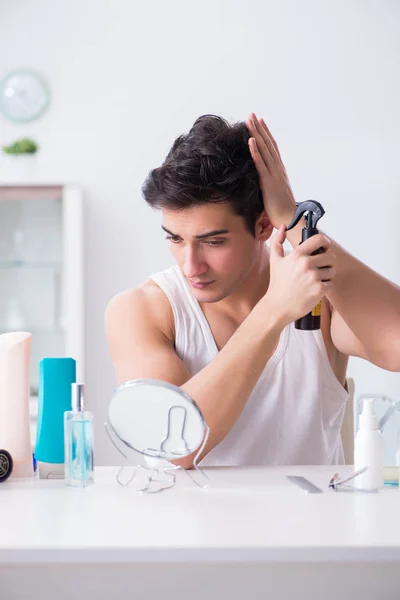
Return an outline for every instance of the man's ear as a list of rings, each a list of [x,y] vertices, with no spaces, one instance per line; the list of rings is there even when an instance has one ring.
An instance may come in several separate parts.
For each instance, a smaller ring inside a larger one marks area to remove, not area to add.
[[[267,241],[271,236],[273,232],[273,226],[267,215],[264,209],[257,219],[255,227],[255,237],[262,241]]]

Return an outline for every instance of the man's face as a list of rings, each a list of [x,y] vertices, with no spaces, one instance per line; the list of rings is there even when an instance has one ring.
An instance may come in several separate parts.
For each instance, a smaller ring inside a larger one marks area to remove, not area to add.
[[[229,204],[213,204],[209,203],[178,211],[162,209],[163,222],[162,227],[166,232],[169,245],[176,262],[187,281],[192,293],[199,302],[217,302],[228,296],[244,281],[254,265],[260,248],[260,240],[253,237],[246,227],[244,219],[234,213]]]

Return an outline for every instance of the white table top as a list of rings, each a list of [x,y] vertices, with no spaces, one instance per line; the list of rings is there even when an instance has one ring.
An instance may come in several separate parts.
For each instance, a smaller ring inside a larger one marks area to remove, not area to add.
[[[177,471],[177,486],[173,489],[150,495],[137,492],[133,485],[121,488],[114,479],[118,469],[114,467],[101,467],[96,469],[94,485],[85,489],[65,487],[63,480],[9,480],[0,484],[1,529],[0,534],[0,564],[45,563],[62,564],[76,562],[106,563],[137,562],[263,562],[400,561],[400,493],[398,488],[387,488],[376,494],[334,492],[328,490],[328,481],[337,468],[326,467],[210,468],[206,470],[210,478],[211,487],[207,493],[194,486],[183,471]],[[288,474],[303,475],[325,490],[324,494],[306,494],[284,478]],[[340,474],[346,474],[352,468],[340,467]],[[136,484],[145,482],[140,476]]]

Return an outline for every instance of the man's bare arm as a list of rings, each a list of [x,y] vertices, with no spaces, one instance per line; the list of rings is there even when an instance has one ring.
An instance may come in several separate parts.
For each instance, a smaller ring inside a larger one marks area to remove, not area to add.
[[[331,335],[335,347],[345,355],[360,356],[387,370],[400,371],[400,288],[365,265],[332,241],[332,252],[335,257],[336,271],[333,287],[326,296],[332,306]],[[277,144],[263,119],[258,120],[253,112],[246,123],[250,133],[254,138],[249,139],[249,149],[258,173],[260,185],[263,195],[265,211],[274,227],[279,228],[283,223],[287,226],[292,219],[296,206],[295,201]],[[295,249],[301,240],[302,222],[295,228],[289,231],[287,237]]]
[[[400,288],[370,268],[352,255],[331,239],[331,248],[336,260],[336,275],[331,289],[326,296],[332,306],[331,335],[335,347],[343,354],[363,358],[386,370],[400,372]],[[298,225],[294,230],[287,232],[287,236],[292,246],[296,248],[301,239],[301,229]],[[287,221],[292,218],[288,214]]]
[[[154,378],[180,386],[190,379],[191,375],[187,367],[177,355],[170,339],[164,334],[159,325],[159,317],[153,294],[151,294],[143,288],[127,290],[112,298],[105,311],[105,330],[109,349],[113,364],[117,386],[127,381],[140,378]]]

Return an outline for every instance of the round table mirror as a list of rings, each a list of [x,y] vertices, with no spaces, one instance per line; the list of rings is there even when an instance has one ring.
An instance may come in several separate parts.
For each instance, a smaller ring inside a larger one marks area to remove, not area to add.
[[[186,456],[192,453],[200,447],[204,439],[207,428],[202,413],[192,398],[177,386],[163,381],[152,379],[137,379],[125,383],[116,389],[110,402],[108,412],[109,423],[113,431],[122,442],[132,449],[146,456],[155,457],[171,460]]]

